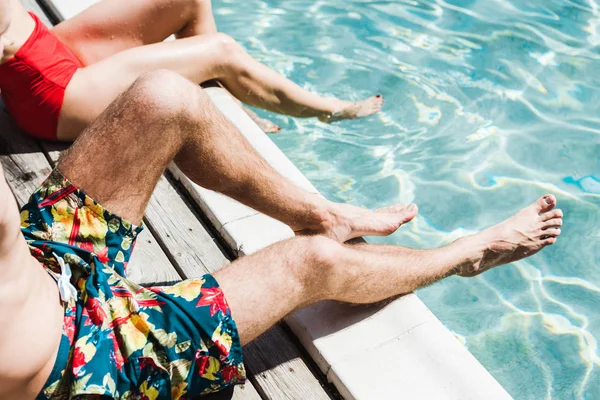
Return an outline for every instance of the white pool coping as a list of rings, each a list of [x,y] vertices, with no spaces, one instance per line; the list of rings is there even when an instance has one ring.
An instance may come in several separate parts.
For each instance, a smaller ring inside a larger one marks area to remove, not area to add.
[[[358,307],[332,302],[323,302],[299,311],[288,317],[286,321],[322,371],[346,400],[395,399],[511,399],[511,397],[492,376],[433,314],[415,294],[410,294],[385,305]],[[293,232],[284,224],[224,196],[204,189],[189,181],[175,166],[170,168],[187,188],[231,248],[235,249],[240,256],[251,254],[275,242],[293,237]],[[224,90],[217,88],[205,89],[220,111],[233,122],[260,154],[282,175],[310,192],[319,193],[312,184],[243,111]],[[70,18],[98,0],[52,0],[53,5],[65,18]]]

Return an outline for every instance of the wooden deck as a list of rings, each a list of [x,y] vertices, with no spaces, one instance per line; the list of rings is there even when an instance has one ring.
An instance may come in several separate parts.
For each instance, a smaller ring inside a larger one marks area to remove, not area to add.
[[[167,173],[160,179],[150,201],[144,221],[146,228],[140,235],[128,271],[128,278],[142,285],[163,285],[213,272],[232,261],[235,253],[227,246],[184,188]],[[328,399],[339,398],[337,392],[329,385],[311,360],[285,325],[279,324],[244,348],[244,353],[249,380],[245,386],[236,387],[231,398],[243,400],[268,399]],[[64,146],[35,140],[20,132],[8,114],[2,110],[0,114],[0,159],[8,182],[20,206],[26,202],[31,194],[50,172]],[[51,25],[44,12],[34,0],[22,0],[23,4],[42,18],[46,24]]]

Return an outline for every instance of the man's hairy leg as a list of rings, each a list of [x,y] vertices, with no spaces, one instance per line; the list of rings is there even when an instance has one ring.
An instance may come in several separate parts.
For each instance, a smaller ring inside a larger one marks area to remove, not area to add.
[[[462,238],[445,247],[429,250],[419,250],[396,246],[362,244],[358,245],[343,245],[321,236],[301,237],[277,244],[255,254],[241,259],[214,274],[227,298],[244,345],[268,329],[279,320],[294,310],[321,300],[334,300],[355,303],[372,303],[411,292],[453,274],[472,276],[494,267],[527,257],[556,242],[562,223],[562,211],[553,209],[557,200],[548,194],[503,222],[472,236]]]
[[[0,398],[34,398],[40,390],[52,368],[58,347],[62,330],[63,310],[60,301],[56,284],[43,268],[30,254],[20,229],[20,220],[16,202],[5,180],[3,172],[0,165],[0,361]]]
[[[197,85],[170,71],[156,71],[139,78],[130,88],[109,106],[62,157],[58,167],[67,177],[110,210],[134,222],[140,221],[155,184],[169,162],[173,160],[190,179],[202,186],[228,195],[291,226],[293,230],[309,233],[321,233],[341,242],[358,236],[391,234],[402,224],[412,219],[417,211],[416,206],[395,205],[374,212],[353,206],[333,203],[301,189],[274,171],[237,130],[214,106],[206,94]]]

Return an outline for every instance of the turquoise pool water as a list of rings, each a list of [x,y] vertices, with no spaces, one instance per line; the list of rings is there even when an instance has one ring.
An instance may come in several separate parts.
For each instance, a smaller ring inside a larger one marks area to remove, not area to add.
[[[380,92],[387,98],[384,111],[376,117],[329,126],[313,121],[271,115],[285,130],[272,138],[328,198],[374,208],[397,202],[415,202],[421,207],[418,219],[382,241],[420,247],[434,247],[502,220],[547,191],[555,194],[566,216],[563,234],[557,245],[526,261],[500,268],[472,280],[452,278],[418,292],[423,300],[516,399],[600,399],[600,356],[597,340],[600,333],[600,5],[596,0],[430,0],[426,1],[306,0],[222,0],[213,2],[219,28],[237,38],[257,58],[309,89],[325,94],[355,100]]]

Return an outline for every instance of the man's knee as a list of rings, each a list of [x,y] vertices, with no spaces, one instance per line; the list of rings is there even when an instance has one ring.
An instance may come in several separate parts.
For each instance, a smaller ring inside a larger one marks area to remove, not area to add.
[[[180,117],[189,111],[189,108],[198,101],[202,101],[206,95],[202,91],[198,86],[177,73],[167,70],[156,70],[142,75],[134,82],[126,93],[128,100],[135,103],[136,109],[139,113],[152,118],[167,121]]]
[[[333,240],[326,237],[317,235],[315,236],[302,237],[295,239],[298,243],[299,251],[298,257],[299,261],[296,265],[294,272],[299,283],[307,286],[308,288],[327,287],[329,282],[336,275],[336,271],[343,256],[344,246]]]

